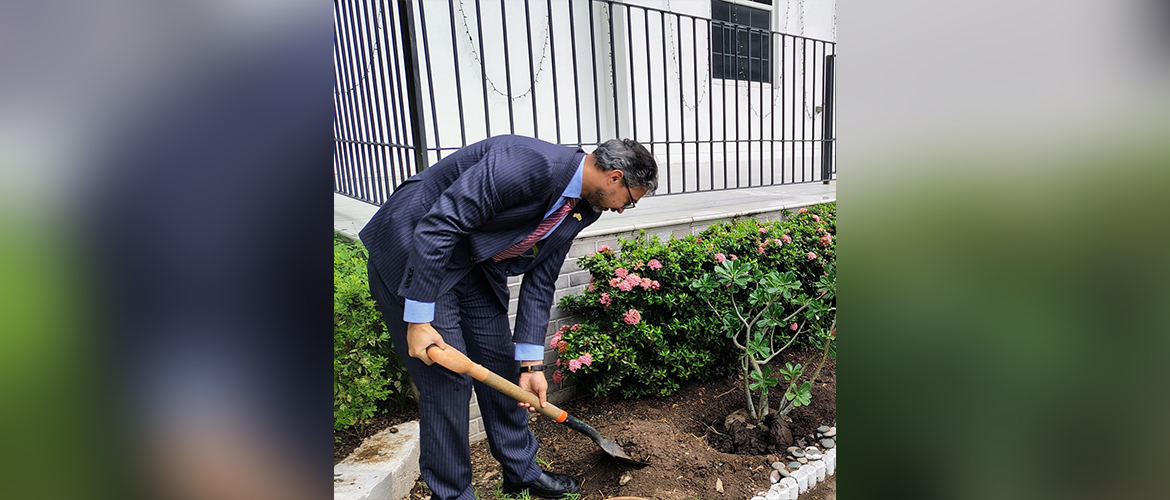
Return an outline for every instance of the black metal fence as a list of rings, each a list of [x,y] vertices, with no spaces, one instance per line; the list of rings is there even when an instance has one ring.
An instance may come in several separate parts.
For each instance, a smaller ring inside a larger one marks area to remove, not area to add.
[[[682,13],[616,1],[590,0],[412,0],[381,1],[335,0],[336,135],[335,191],[379,206],[400,182],[450,152],[487,137],[506,133],[526,135],[586,149],[614,137],[630,137],[646,145],[660,161],[659,195],[805,182],[827,182],[835,177],[833,122],[834,42],[766,30],[714,5],[707,15]]]

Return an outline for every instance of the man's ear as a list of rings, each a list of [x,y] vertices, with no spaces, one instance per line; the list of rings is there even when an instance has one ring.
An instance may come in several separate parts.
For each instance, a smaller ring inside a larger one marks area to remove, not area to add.
[[[616,169],[609,172],[609,176],[608,176],[611,180],[611,182],[617,183],[621,182],[624,176],[624,172]]]

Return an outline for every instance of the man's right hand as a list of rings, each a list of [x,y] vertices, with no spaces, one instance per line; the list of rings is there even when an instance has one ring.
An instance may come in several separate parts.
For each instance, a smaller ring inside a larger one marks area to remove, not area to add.
[[[434,363],[427,354],[426,350],[431,344],[435,344],[444,350],[448,347],[438,332],[432,327],[430,323],[410,323],[407,330],[408,353],[412,357],[418,358],[426,364],[430,365]]]

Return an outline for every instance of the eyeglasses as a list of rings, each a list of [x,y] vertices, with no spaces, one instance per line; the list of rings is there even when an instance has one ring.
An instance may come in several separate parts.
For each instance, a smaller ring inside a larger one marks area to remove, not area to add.
[[[624,177],[623,178],[623,183],[627,189],[629,196],[630,201],[621,207],[622,210],[627,210],[635,208],[636,203],[629,186]]]

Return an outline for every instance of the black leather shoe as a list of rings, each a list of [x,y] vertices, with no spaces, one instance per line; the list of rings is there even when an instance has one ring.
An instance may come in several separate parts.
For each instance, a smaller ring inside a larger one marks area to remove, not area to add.
[[[520,484],[512,483],[506,479],[503,481],[502,492],[507,495],[516,495],[524,490],[528,490],[530,495],[550,499],[559,499],[571,493],[577,493],[579,488],[578,481],[567,475],[543,471],[541,476],[535,480],[528,483]]]

